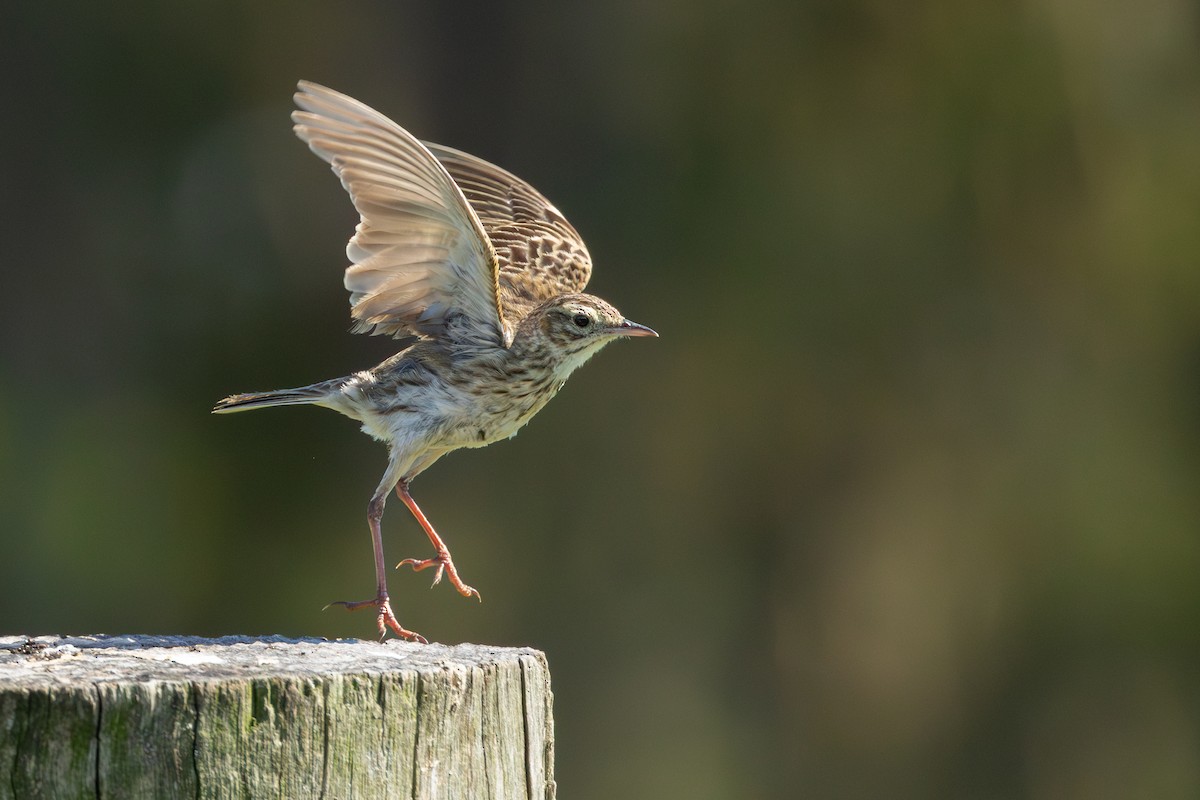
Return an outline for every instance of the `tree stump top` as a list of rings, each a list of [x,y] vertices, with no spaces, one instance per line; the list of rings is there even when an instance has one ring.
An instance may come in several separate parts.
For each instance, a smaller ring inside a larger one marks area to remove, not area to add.
[[[348,674],[410,670],[420,673],[455,667],[475,667],[529,658],[544,661],[544,654],[531,648],[504,648],[467,644],[451,645],[414,643],[401,641],[329,640],[317,638],[288,638],[281,636],[227,636],[218,638],[140,635],[91,635],[83,636],[0,636],[0,687],[31,687],[59,684],[183,680],[187,681]]]

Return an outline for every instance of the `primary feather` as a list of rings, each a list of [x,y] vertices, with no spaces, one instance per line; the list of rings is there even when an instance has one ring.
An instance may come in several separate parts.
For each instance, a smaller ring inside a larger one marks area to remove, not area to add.
[[[316,84],[301,82],[295,100],[300,109],[292,113],[296,134],[332,166],[362,218],[346,250],[352,263],[345,273],[356,331],[405,337],[415,335],[489,344],[511,343],[512,330],[500,310],[497,257],[480,220],[445,168],[417,139],[383,115],[349,97]]]

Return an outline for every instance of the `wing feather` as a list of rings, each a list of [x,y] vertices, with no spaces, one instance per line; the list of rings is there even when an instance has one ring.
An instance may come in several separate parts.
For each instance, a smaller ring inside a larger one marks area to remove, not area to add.
[[[362,217],[346,249],[351,263],[344,274],[356,331],[405,337],[413,335],[475,340],[507,345],[512,337],[500,303],[499,261],[485,226],[446,168],[414,137],[386,117],[358,101],[316,84],[300,81],[293,118],[295,133],[322,159],[329,162]]]

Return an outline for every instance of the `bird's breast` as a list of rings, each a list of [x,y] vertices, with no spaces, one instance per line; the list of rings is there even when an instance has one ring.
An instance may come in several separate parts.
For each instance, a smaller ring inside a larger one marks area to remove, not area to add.
[[[492,381],[481,382],[467,388],[465,401],[453,428],[457,447],[479,447],[514,436],[557,392],[558,384],[546,377],[519,374]]]

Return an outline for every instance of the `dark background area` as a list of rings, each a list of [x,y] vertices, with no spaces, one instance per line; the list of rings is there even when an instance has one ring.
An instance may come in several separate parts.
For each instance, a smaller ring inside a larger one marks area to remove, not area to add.
[[[417,134],[494,160],[541,188],[584,234],[597,266],[591,288],[663,336],[610,346],[514,441],[446,457],[413,487],[482,605],[404,571],[389,578],[400,620],[437,641],[530,645],[547,651],[555,681],[560,794],[573,798],[1157,798],[1200,797],[1200,10],[1194,2],[922,2],[290,3],[250,3],[17,3],[0,12],[5,109],[0,124],[0,633],[258,633],[369,638],[374,620],[321,606],[371,595],[373,577],[364,506],[385,465],[385,449],[327,410],[281,409],[217,419],[208,408],[227,393],[299,385],[371,366],[392,351],[391,341],[351,335],[340,271],[356,216],[334,177],[290,132],[291,91],[302,77],[359,97]],[[388,559],[428,555],[424,536],[396,501],[383,520]]]

